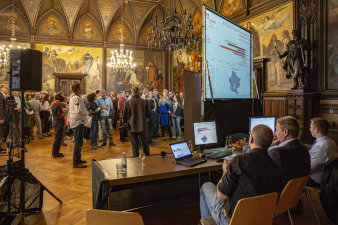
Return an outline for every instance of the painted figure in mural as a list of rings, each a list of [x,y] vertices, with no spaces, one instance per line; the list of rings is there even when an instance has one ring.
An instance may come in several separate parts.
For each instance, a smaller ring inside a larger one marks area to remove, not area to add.
[[[281,60],[279,58],[278,52],[283,52],[283,45],[281,41],[277,39],[276,33],[275,35],[274,33],[271,37],[270,43],[268,44],[267,51],[267,57],[271,58],[270,59],[270,63],[268,64],[270,67],[269,69],[274,76],[274,80],[275,84],[280,85],[281,83],[282,76],[282,72],[281,68],[282,68],[281,64]]]
[[[49,23],[47,27],[49,34],[53,36],[55,34],[56,30],[56,21],[54,19],[50,19],[49,22]]]
[[[101,60],[99,56],[96,56],[94,59],[92,64],[88,72],[87,82],[90,84],[88,90],[87,89],[88,93],[90,90],[94,91],[101,88],[101,79],[102,67]]]
[[[283,23],[290,18],[290,17],[289,13],[286,14],[280,17],[279,12],[285,8],[283,8],[270,15],[265,17],[264,22],[260,27],[267,37],[269,35],[269,31],[274,30],[276,30],[282,27]]]
[[[228,3],[226,3],[224,11],[229,16],[233,15],[233,14],[238,8],[240,4],[238,0],[229,0]]]
[[[291,40],[291,36],[290,38],[289,32],[288,30],[284,30],[282,34],[282,40],[283,48],[283,52],[287,51],[287,45]]]
[[[52,63],[54,72],[57,73],[61,71],[65,66],[65,61],[62,59],[58,59],[57,56],[58,55],[56,50],[54,49],[50,49],[49,47],[45,47],[45,54],[50,62]]]
[[[338,38],[336,37],[328,46],[328,55],[329,61],[328,59],[329,64],[328,71],[328,75],[335,77],[338,76]]]
[[[260,55],[260,46],[259,33],[257,28],[250,22],[247,23],[247,28],[253,35],[253,56],[255,57],[259,57]]]
[[[90,68],[92,64],[93,58],[91,54],[91,50],[90,52],[89,48],[84,56],[84,72],[85,74],[88,73]]]
[[[301,38],[301,36],[299,30],[293,30],[292,32],[294,39],[290,41],[287,45],[287,49],[283,54],[279,54],[279,52],[278,51],[279,56],[281,59],[285,57],[286,57],[283,68],[287,73],[286,76],[289,79],[293,79],[294,81],[293,87],[292,89],[300,88],[300,89],[305,87],[304,79],[305,57],[304,52],[305,40]]]
[[[92,39],[93,37],[93,32],[90,24],[88,23],[86,23],[84,31],[85,31],[85,34],[84,34],[87,39]]]

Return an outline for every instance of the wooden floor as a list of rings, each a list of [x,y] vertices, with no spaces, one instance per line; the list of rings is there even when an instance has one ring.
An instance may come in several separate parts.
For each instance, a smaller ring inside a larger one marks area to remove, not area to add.
[[[39,140],[35,139],[31,143],[26,145],[28,151],[25,155],[26,159],[26,166],[30,171],[37,178],[58,197],[63,201],[62,206],[46,192],[44,192],[44,203],[42,212],[25,217],[25,224],[44,225],[50,225],[65,224],[69,225],[82,224],[86,224],[85,219],[85,214],[87,210],[92,208],[92,174],[91,161],[94,159],[118,158],[122,156],[123,152],[126,152],[127,156],[131,156],[131,146],[129,142],[120,143],[117,130],[114,134],[114,141],[117,145],[113,147],[107,146],[97,150],[91,150],[89,141],[85,142],[82,151],[82,159],[87,161],[88,168],[82,169],[72,169],[73,142],[69,142],[67,147],[62,146],[60,151],[66,154],[64,158],[53,159],[51,155],[51,150],[53,142],[53,136]],[[166,205],[140,210],[140,212],[143,216],[146,224],[154,224],[158,225],[163,224],[197,224],[199,217],[199,213],[198,198],[189,203],[188,205],[186,201],[173,203]],[[316,220],[310,207],[308,198],[303,197],[304,209],[298,213],[293,213],[294,225],[305,225],[316,224]],[[170,152],[168,144],[174,142],[168,139],[164,141],[157,137],[155,146],[150,147],[150,154],[158,154],[162,151]],[[274,224],[279,225],[286,225],[290,224],[286,215],[282,215],[274,220]],[[317,209],[320,213],[321,225],[332,225],[323,213],[317,200]],[[191,222],[184,222],[180,221],[180,217],[184,215],[189,217]],[[0,165],[5,165],[6,157],[0,157]],[[184,208],[184,212],[177,210],[181,206]],[[163,214],[163,216],[154,216],[154,213]]]

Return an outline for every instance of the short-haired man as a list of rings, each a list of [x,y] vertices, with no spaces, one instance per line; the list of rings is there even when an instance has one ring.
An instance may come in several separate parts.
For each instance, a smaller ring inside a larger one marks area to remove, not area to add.
[[[72,86],[72,92],[73,92],[70,98],[69,107],[69,118],[70,128],[73,129],[74,137],[74,143],[73,164],[73,168],[85,168],[88,166],[83,164],[87,162],[85,160],[81,160],[81,149],[83,144],[84,132],[84,124],[87,123],[87,118],[88,112],[82,99],[80,96],[81,90],[81,85],[78,83],[74,83]]]
[[[280,118],[276,121],[276,127],[275,136],[277,137],[277,141],[273,142],[278,145],[270,147],[268,152],[273,161],[280,167],[282,171],[284,176],[284,180],[285,184],[291,179],[305,176],[310,174],[310,157],[309,153],[307,149],[297,138],[299,131],[299,126],[298,122],[295,117],[289,116],[284,117]]]
[[[151,115],[151,109],[147,101],[141,98],[140,97],[140,91],[139,87],[132,87],[132,98],[125,102],[123,109],[123,121],[128,123],[130,127],[129,130],[129,136],[131,141],[132,147],[133,157],[139,157],[139,139],[141,140],[143,148],[143,152],[145,155],[149,155],[149,145],[147,135],[147,120]]]
[[[325,166],[331,162],[338,157],[338,152],[337,147],[334,141],[328,137],[329,124],[327,120],[323,118],[313,118],[311,121],[310,129],[312,136],[317,139],[309,151],[311,159],[311,173],[310,178],[307,185],[314,187],[320,187],[321,180],[324,170]]]
[[[268,155],[267,150],[271,143],[273,138],[273,135],[271,129],[264,125],[257,125],[252,129],[249,140],[249,145],[251,150],[246,154],[235,156],[228,164],[226,160],[223,163],[223,175],[216,187],[213,183],[209,182],[203,184],[200,193],[200,204],[201,218],[212,216],[217,224],[228,224],[233,213],[237,203],[240,199],[275,192],[279,192],[282,188],[282,175],[280,169],[274,163]]]
[[[101,108],[100,122],[100,126],[102,134],[103,142],[100,146],[106,146],[107,144],[106,126],[108,128],[109,134],[108,132],[109,144],[111,146],[116,146],[116,145],[113,141],[113,125],[112,120],[109,116],[109,113],[112,107],[113,107],[113,103],[110,97],[106,95],[106,91],[104,90],[100,90],[100,96],[97,100],[96,102],[97,106]]]

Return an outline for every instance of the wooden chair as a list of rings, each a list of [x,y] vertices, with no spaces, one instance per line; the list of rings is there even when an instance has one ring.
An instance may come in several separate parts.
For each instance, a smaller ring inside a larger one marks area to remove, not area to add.
[[[318,215],[314,205],[314,203],[311,196],[311,193],[313,193],[318,196],[320,191],[320,189],[318,188],[307,186],[305,186],[305,189],[310,200],[315,216],[317,220],[317,223],[320,225],[320,223]]]
[[[273,218],[273,214],[275,209],[278,196],[276,192],[272,193],[248,198],[244,198],[238,201],[233,214],[231,220],[229,224],[232,225],[272,225]],[[204,218],[199,222],[203,225],[209,224],[207,225],[215,224],[211,217],[206,217],[208,218]]]
[[[118,211],[98,210],[94,209],[92,210],[88,210],[86,213],[86,224],[89,225],[144,225],[144,223],[142,217],[139,213],[129,212]]]
[[[293,225],[293,222],[291,217],[290,210],[291,209],[297,206],[300,196],[309,178],[309,175],[303,177],[292,179],[290,180],[284,188],[277,203],[275,212],[275,216],[277,216],[287,211],[289,216],[290,222]]]

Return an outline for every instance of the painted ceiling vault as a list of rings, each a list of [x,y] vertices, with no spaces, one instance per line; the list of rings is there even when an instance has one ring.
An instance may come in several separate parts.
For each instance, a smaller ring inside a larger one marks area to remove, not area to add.
[[[16,33],[17,37],[29,39],[33,36],[35,41],[41,41],[53,38],[53,40],[76,41],[84,41],[101,44],[105,42],[108,44],[120,42],[120,34],[123,30],[125,44],[146,45],[146,37],[155,21],[155,15],[157,15],[159,21],[170,14],[170,0],[14,0],[15,5]],[[173,0],[178,15],[182,17],[184,10],[192,14],[196,25],[201,22],[201,9],[203,3],[222,13],[229,7],[228,0]],[[12,4],[13,0],[0,0],[0,19],[3,21],[0,25],[0,37],[10,36],[10,31],[11,27],[10,20],[12,13]],[[122,8],[123,12],[124,21],[121,20]],[[245,0],[235,0],[240,4]]]

